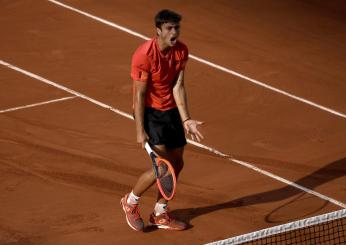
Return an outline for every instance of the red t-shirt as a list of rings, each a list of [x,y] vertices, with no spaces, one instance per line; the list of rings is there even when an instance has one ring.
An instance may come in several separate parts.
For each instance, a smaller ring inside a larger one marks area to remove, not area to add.
[[[132,58],[131,72],[131,76],[133,80],[147,83],[147,89],[145,101],[145,106],[154,108],[163,111],[177,107],[173,96],[173,87],[180,71],[183,70],[188,59],[188,49],[183,43],[179,41],[165,54],[161,52],[158,46],[156,36],[141,45],[135,52]]]

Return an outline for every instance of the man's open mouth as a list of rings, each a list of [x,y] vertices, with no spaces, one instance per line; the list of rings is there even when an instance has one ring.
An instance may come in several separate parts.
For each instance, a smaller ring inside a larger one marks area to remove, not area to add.
[[[174,44],[176,43],[177,39],[176,37],[172,37],[170,40],[171,43]]]

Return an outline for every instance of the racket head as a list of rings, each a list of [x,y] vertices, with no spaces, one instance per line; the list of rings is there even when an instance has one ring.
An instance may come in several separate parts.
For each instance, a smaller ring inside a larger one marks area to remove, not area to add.
[[[155,160],[156,164],[156,180],[159,190],[163,197],[167,200],[171,200],[173,197],[175,193],[176,189],[176,178],[175,174],[174,169],[169,161],[165,159],[158,156],[157,156]]]

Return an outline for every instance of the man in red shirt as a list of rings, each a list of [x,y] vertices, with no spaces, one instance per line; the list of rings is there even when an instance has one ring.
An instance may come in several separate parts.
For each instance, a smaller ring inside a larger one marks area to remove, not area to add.
[[[133,96],[134,114],[136,125],[137,141],[144,149],[144,144],[148,141],[149,143],[158,154],[166,158],[173,164],[177,178],[184,165],[183,156],[184,148],[186,141],[184,130],[194,140],[200,141],[203,137],[197,127],[202,123],[191,118],[187,103],[187,97],[184,85],[184,70],[188,57],[188,49],[182,42],[178,41],[180,30],[180,24],[181,16],[173,11],[167,10],[161,10],[155,17],[155,21],[157,36],[139,46],[132,57],[131,74],[133,81]],[[140,176],[131,193],[126,194],[121,200],[121,204],[125,213],[127,222],[132,229],[136,230],[142,230],[144,226],[143,220],[140,216],[138,205],[141,195],[155,183],[155,177],[152,167]],[[154,210],[149,219],[149,224],[161,228],[173,230],[183,230],[187,227],[185,223],[177,220],[170,216],[167,210],[167,202],[159,193]]]

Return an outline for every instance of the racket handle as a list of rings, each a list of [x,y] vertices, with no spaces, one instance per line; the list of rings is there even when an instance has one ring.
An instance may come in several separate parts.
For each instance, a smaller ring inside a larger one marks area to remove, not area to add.
[[[148,142],[146,142],[144,146],[149,155],[151,155],[152,151],[153,152]]]
[[[153,167],[155,174],[156,178],[158,178],[158,171],[157,167],[158,169],[156,162],[156,155],[155,153],[151,148],[148,142],[145,143],[145,148],[147,152],[151,158],[153,166]]]
[[[157,155],[155,153],[151,148],[148,142],[145,143],[145,148],[148,154],[151,158],[153,162],[157,161],[155,159]]]
[[[153,150],[152,149],[147,141],[144,146],[148,154],[151,156],[151,155],[158,156],[158,154]]]

